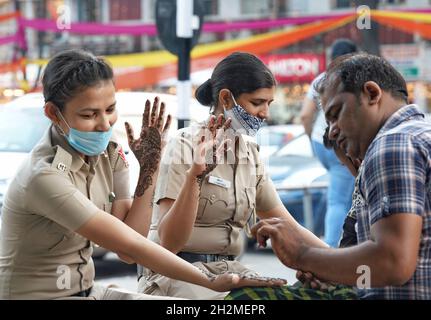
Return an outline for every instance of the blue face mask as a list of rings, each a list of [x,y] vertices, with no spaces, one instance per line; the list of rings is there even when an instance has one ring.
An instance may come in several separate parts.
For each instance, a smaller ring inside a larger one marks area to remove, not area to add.
[[[236,102],[236,101],[232,94],[232,98],[235,104],[232,108],[228,110],[224,109],[224,115],[226,119],[230,117],[232,120],[231,124],[231,128],[236,131],[240,130],[241,131],[245,131],[244,133],[253,137],[263,125],[264,120],[258,117],[254,116],[250,114]]]
[[[70,127],[64,118],[60,111],[59,113],[63,120],[69,128],[69,133],[64,135],[69,144],[76,150],[81,153],[88,156],[95,156],[99,155],[105,151],[109,143],[110,139],[112,135],[112,125],[108,131],[102,132],[88,132],[80,131]]]

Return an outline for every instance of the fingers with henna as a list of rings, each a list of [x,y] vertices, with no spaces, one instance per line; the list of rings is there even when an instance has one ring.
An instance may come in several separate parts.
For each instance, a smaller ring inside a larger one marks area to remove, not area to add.
[[[149,126],[149,117],[151,104],[149,100],[147,99],[145,103],[145,107],[143,115],[142,126],[142,130],[143,130]]]
[[[161,102],[160,109],[160,111],[156,122],[156,126],[157,130],[161,131],[162,130],[164,118],[165,106],[164,102]]]
[[[155,126],[157,117],[158,117],[159,102],[159,98],[157,97],[155,97],[153,104],[153,105],[150,118],[150,126]]]
[[[134,140],[134,132],[132,126],[127,122],[123,123],[125,124],[126,133],[128,141],[129,146],[131,146],[133,144]]]

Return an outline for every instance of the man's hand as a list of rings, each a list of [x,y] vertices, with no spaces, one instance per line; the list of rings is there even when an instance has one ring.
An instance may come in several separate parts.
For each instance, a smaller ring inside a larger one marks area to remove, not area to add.
[[[293,225],[288,220],[279,218],[262,219],[255,225],[251,229],[252,234],[257,240],[260,246],[266,247],[266,241],[270,238],[273,251],[275,252],[280,261],[288,267],[296,269],[301,269],[300,264],[300,259],[308,248],[305,243],[306,243],[297,226]]]
[[[134,131],[130,124],[126,121],[125,125],[129,146],[139,163],[141,169],[138,184],[135,193],[137,197],[142,196],[145,191],[152,183],[152,177],[159,165],[161,157],[161,151],[166,143],[166,138],[171,122],[171,117],[169,114],[165,122],[164,118],[165,106],[162,101],[159,114],[159,99],[157,96],[154,100],[150,116],[150,110],[151,104],[149,100],[146,101],[141,130],[140,135],[138,139],[134,139]]]
[[[299,270],[298,270],[296,274],[296,278],[302,283],[304,288],[309,288],[317,290],[326,291],[328,290],[331,285],[332,284],[323,281],[315,277],[312,273]]]

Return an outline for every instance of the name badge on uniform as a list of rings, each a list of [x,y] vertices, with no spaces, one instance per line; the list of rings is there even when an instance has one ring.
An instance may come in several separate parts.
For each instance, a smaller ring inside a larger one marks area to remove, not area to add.
[[[217,185],[227,189],[231,187],[231,182],[227,180],[217,177],[213,176],[209,176],[208,182],[211,184]]]

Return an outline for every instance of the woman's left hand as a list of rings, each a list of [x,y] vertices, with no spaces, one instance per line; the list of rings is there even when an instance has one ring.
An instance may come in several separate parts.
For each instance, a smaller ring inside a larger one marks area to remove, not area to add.
[[[150,110],[151,104],[149,100],[146,100],[145,107],[140,135],[138,139],[134,139],[134,132],[132,126],[127,122],[125,122],[125,126],[127,134],[128,142],[130,148],[139,162],[141,168],[146,167],[157,167],[160,161],[161,151],[166,144],[167,140],[167,135],[171,122],[171,116],[168,114],[166,121],[164,120],[165,105],[162,101],[159,113],[159,98],[155,97],[150,115]]]
[[[224,273],[213,277],[209,277],[211,282],[209,288],[216,291],[222,292],[229,291],[236,288],[247,287],[269,287],[267,286],[275,287],[279,287],[284,285],[288,282],[286,280],[278,278],[263,277],[253,276],[244,276],[240,274],[232,273]]]

